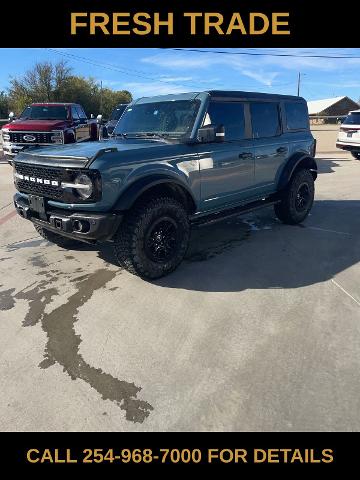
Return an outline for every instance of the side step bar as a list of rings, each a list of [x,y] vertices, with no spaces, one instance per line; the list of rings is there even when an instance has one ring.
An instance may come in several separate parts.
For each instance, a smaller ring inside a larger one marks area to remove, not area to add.
[[[269,206],[274,205],[280,202],[280,199],[277,199],[273,198],[264,200],[260,200],[249,203],[250,204],[243,205],[222,211],[212,213],[205,216],[198,217],[195,215],[190,217],[191,225],[200,227],[222,221],[226,219],[246,213]]]

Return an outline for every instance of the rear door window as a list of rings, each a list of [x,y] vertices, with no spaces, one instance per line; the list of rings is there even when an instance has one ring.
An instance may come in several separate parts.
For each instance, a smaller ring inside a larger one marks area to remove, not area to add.
[[[280,117],[279,112],[279,104],[271,102],[255,102],[250,104],[251,120],[252,124],[253,138],[267,138],[276,136],[280,135],[281,131]]]
[[[245,138],[245,127],[244,104],[239,102],[217,102],[215,101],[210,103],[204,124],[224,125],[225,129],[225,141],[233,141],[240,140]]]
[[[354,112],[350,114],[349,114],[344,121],[343,124],[348,125],[360,125],[360,112]]]
[[[306,105],[304,103],[296,102],[285,102],[285,106],[286,124],[288,130],[292,130],[307,129],[309,126],[308,110]]]

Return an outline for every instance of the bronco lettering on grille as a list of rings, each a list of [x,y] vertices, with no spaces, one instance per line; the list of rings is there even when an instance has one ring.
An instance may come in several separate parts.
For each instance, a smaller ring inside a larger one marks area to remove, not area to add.
[[[17,172],[15,172],[14,175],[17,178],[21,180],[29,181],[34,183],[38,183],[42,184],[42,183],[46,185],[59,186],[59,181],[46,179],[31,177],[30,177],[26,175],[20,174]]]

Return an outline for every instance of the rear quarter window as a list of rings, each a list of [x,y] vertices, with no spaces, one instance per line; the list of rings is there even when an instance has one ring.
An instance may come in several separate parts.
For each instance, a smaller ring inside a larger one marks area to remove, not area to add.
[[[303,103],[297,102],[285,102],[284,106],[285,108],[286,124],[287,130],[291,130],[308,129],[309,127],[309,118],[307,106]]]

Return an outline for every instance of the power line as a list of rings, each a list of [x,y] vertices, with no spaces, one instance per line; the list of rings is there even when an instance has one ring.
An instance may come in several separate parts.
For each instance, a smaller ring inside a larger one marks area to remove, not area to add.
[[[360,56],[332,55],[321,55],[309,54],[301,55],[286,53],[250,52],[240,51],[242,52],[234,52],[214,50],[204,50],[192,48],[187,49],[183,48],[164,48],[164,50],[171,50],[176,51],[191,52],[211,54],[231,55],[254,56],[259,56],[282,57],[305,58],[332,59],[360,59]]]
[[[186,88],[191,87],[199,89],[199,84],[189,83],[184,83],[176,82],[157,77],[152,77],[138,70],[132,69],[128,69],[111,64],[103,62],[98,62],[86,57],[81,56],[58,50],[53,48],[45,48],[45,50],[51,51],[57,54],[74,60],[83,62],[91,65],[118,72],[122,73],[128,76],[133,76],[170,85],[186,87]],[[292,82],[288,83],[282,84],[273,84],[270,86],[267,85],[266,87],[279,87],[286,86],[294,83]],[[253,85],[242,85],[241,88],[253,88]],[[182,50],[180,49],[170,49],[173,50]]]
[[[111,64],[103,62],[97,62],[88,58],[62,51],[51,48],[46,48],[45,50],[51,51],[57,54],[74,60],[83,62],[91,65],[118,72],[123,73],[124,75],[137,77],[170,85],[189,87],[190,86],[195,86],[195,84],[187,83],[181,83],[168,80],[163,78],[153,77],[146,74],[140,71],[132,69],[128,69]],[[196,87],[198,88],[198,84]]]

